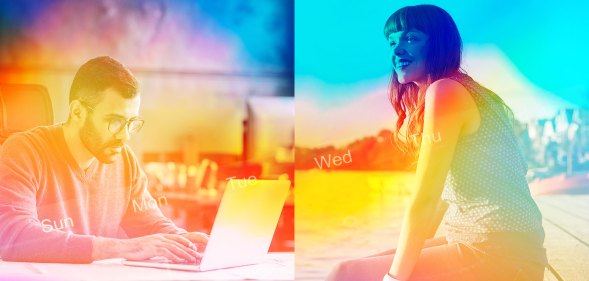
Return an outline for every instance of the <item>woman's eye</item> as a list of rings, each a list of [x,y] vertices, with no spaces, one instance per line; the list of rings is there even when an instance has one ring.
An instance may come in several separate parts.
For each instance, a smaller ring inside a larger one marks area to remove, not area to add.
[[[393,42],[390,42],[389,44],[391,47],[395,45],[397,43]]]
[[[407,39],[408,42],[412,42],[417,39],[416,38],[415,36],[408,36]]]

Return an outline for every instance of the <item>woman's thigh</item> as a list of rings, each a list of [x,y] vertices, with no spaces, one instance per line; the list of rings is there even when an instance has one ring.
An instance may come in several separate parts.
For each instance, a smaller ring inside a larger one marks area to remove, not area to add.
[[[448,243],[445,236],[440,236],[442,237],[437,237],[429,239],[426,240],[422,248],[428,248],[442,245],[446,245]],[[373,257],[387,255],[392,255],[396,253],[396,249],[393,249],[385,251],[366,257]]]
[[[410,280],[413,281],[434,281],[432,280],[443,281],[449,280],[456,281],[465,281],[474,280],[478,281],[491,280],[499,280],[491,274],[494,268],[483,254],[474,249],[462,244],[444,244],[425,248],[421,252],[419,258],[413,270]],[[379,281],[387,273],[391,266],[394,255],[381,255],[346,261],[337,265],[328,276],[327,280],[354,280]]]

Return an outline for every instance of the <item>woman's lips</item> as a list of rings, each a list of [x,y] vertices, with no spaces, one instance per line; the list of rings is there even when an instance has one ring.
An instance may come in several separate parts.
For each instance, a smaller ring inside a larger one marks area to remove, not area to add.
[[[394,60],[395,64],[395,68],[398,69],[403,69],[410,65],[413,61],[413,60],[408,58],[404,58],[400,57],[402,58],[397,58]]]
[[[410,65],[411,65],[412,62],[401,62],[397,64],[396,67],[398,69],[404,69]]]

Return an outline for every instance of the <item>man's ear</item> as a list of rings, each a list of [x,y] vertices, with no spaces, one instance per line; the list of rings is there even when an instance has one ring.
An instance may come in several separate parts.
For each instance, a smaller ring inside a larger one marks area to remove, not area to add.
[[[86,110],[82,108],[83,106],[79,100],[75,100],[70,103],[70,120],[71,120],[75,123],[79,123],[83,121],[85,119],[86,115]]]

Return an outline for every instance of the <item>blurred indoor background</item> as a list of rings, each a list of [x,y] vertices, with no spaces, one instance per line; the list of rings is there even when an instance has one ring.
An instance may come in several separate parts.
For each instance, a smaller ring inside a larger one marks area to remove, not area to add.
[[[92,58],[104,55],[112,56],[129,67],[139,80],[142,99],[140,115],[146,121],[142,131],[131,139],[130,144],[150,177],[150,190],[160,206],[178,225],[193,231],[209,232],[228,177],[267,179],[293,179],[294,146],[293,25],[293,0],[278,1],[274,0],[244,1],[236,0],[214,1],[181,0],[177,1],[154,0],[94,1],[52,0],[48,1],[0,1],[0,83],[43,85],[48,91],[52,102],[55,124],[67,119],[69,89],[75,73],[82,64]],[[293,197],[292,192],[284,208],[270,251],[294,251]]]

